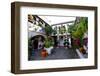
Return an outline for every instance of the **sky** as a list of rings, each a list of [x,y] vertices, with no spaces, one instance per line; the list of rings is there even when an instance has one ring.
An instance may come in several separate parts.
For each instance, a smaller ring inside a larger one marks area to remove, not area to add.
[[[76,17],[72,17],[64,16],[38,16],[50,25],[56,24],[64,22],[75,21]]]

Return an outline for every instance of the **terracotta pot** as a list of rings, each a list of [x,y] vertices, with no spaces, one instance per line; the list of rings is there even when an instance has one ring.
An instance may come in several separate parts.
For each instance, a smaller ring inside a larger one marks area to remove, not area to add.
[[[41,52],[41,56],[44,58],[47,57],[48,53],[47,54],[46,50],[42,50]]]

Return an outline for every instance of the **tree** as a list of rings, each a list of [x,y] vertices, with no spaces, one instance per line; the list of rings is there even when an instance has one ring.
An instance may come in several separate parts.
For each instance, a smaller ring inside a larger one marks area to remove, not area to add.
[[[85,32],[87,32],[88,28],[88,18],[86,17],[80,17],[82,18],[78,18],[78,22],[77,23],[77,18],[75,24],[72,26],[68,28],[68,33],[69,31],[74,39],[79,39],[79,40],[82,46],[83,41],[83,37]]]
[[[70,27],[68,30],[72,32],[72,36],[75,38],[82,38],[84,34],[88,29],[88,19],[86,17],[82,17],[81,16],[80,21],[78,24],[74,24],[74,26]]]
[[[53,31],[52,27],[50,25],[46,25],[45,28],[44,28],[47,36],[51,35]]]

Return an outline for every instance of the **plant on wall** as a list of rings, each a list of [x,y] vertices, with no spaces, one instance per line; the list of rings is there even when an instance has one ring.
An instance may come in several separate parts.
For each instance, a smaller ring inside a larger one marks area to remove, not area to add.
[[[57,26],[55,26],[52,30],[52,34],[55,36],[57,33]]]
[[[64,33],[66,33],[66,27],[64,25],[63,28]]]
[[[66,30],[65,26],[59,26],[59,33],[62,34],[66,32]]]
[[[53,35],[56,35],[57,33],[57,31],[55,29],[52,31]]]

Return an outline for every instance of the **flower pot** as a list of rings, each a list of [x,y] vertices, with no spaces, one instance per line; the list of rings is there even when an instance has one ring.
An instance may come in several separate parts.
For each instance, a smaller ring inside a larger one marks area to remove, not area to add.
[[[45,48],[45,49],[49,55],[50,53],[51,55],[51,52],[53,48],[54,47],[48,47],[50,48]]]
[[[86,50],[82,47],[78,49],[80,50],[80,52],[84,54],[86,53]]]
[[[47,57],[48,54],[46,50],[42,50],[41,52],[41,56],[44,58]]]

